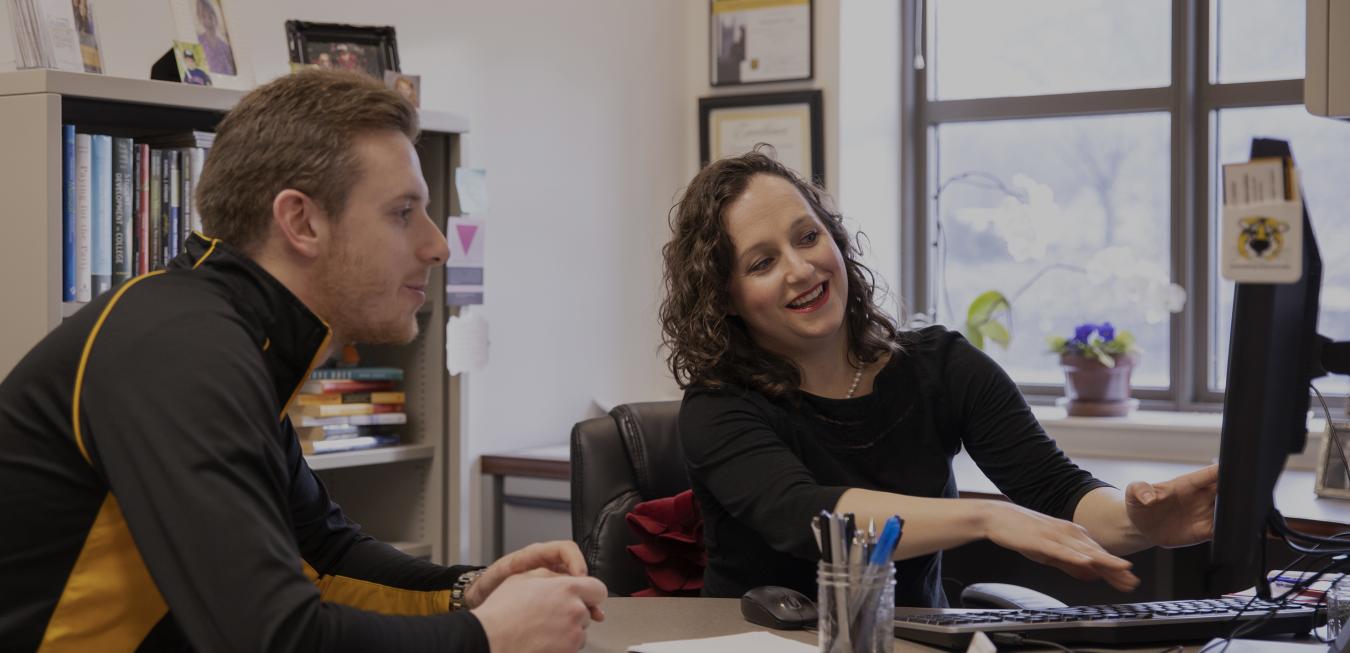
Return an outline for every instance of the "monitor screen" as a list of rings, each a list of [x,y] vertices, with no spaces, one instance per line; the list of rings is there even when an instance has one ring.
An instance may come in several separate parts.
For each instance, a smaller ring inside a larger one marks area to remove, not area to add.
[[[1274,509],[1272,492],[1289,454],[1304,450],[1311,380],[1318,365],[1319,350],[1316,331],[1322,264],[1305,204],[1302,216],[1304,232],[1301,279],[1288,284],[1236,283],[1235,289],[1219,462],[1219,486],[1215,512],[1215,531],[1211,548],[1210,591],[1218,593],[1264,585],[1263,549],[1267,523]],[[1286,141],[1254,138],[1250,157],[1292,157]]]

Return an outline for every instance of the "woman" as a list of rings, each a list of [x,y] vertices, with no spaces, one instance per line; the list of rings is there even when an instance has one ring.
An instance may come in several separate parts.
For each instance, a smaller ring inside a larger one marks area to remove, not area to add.
[[[817,547],[808,524],[821,510],[855,513],[863,524],[899,513],[906,523],[897,552],[897,605],[947,606],[940,583],[942,550],[982,538],[1083,579],[1101,578],[1122,591],[1139,584],[1122,555],[1154,545],[1181,546],[1209,538],[1217,476],[1214,466],[1161,484],[1132,483],[1124,494],[1077,468],[1045,435],[1012,381],[994,362],[955,333],[939,327],[903,332],[874,304],[872,273],[860,263],[839,215],[828,208],[825,194],[756,148],[756,152],[712,163],[695,177],[672,212],[672,240],[663,248],[666,292],[661,315],[669,365],[685,393],[679,425],[694,491],[702,509],[709,560],[703,583],[706,596],[737,596],[756,585],[785,585],[813,596]],[[963,446],[1013,503],[958,498],[950,461]]]

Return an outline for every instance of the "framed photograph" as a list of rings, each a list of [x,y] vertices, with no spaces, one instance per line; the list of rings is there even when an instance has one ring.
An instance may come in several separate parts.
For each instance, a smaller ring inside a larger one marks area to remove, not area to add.
[[[720,86],[811,79],[813,75],[813,51],[812,0],[710,0],[710,78],[712,86]]]
[[[246,74],[232,43],[226,9],[226,0],[170,0],[175,25],[174,54],[181,67],[183,50],[179,44],[197,43],[200,49],[193,51],[195,68],[208,77],[211,85],[237,89],[246,89],[252,86],[251,76]],[[190,83],[187,78],[179,76],[183,82]]]
[[[384,75],[385,85],[396,91],[412,103],[413,107],[420,107],[420,76],[410,75],[392,71],[386,71]]]
[[[1350,475],[1346,470],[1346,461],[1341,455],[1350,455],[1350,420],[1338,420],[1332,419],[1324,433],[1318,456],[1315,480],[1315,493],[1319,496],[1346,499],[1350,499]],[[1332,439],[1331,424],[1334,424],[1336,434],[1341,446],[1337,447]]]
[[[201,45],[196,42],[173,41],[173,48],[179,79],[183,83],[207,86],[212,85],[212,81],[208,72],[204,70],[202,64],[206,59]]]
[[[778,160],[804,177],[822,183],[824,178],[824,158],[821,90],[763,94],[706,97],[699,100],[700,162],[704,165],[721,158],[742,154],[751,150],[760,142],[774,147]]]
[[[286,21],[286,27],[291,63],[311,64],[321,68],[341,69],[362,72],[382,82],[387,71],[400,72],[394,27],[388,26],[378,26],[372,27],[292,21]]]

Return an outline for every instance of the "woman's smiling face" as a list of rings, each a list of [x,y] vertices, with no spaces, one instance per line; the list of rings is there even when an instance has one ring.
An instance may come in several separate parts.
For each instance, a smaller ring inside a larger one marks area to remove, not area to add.
[[[843,257],[820,218],[791,182],[773,174],[758,174],[751,178],[744,192],[724,211],[724,225],[734,247],[729,286],[733,314],[742,318],[753,339],[761,347],[787,357],[845,338],[844,317],[848,286]]]

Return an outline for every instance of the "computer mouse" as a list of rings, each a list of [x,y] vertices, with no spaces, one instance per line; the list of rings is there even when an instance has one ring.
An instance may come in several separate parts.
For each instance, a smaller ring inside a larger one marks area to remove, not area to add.
[[[780,630],[796,630],[815,625],[817,618],[817,610],[813,601],[793,589],[776,586],[763,586],[750,589],[742,597],[740,603],[742,615],[750,623]]]

